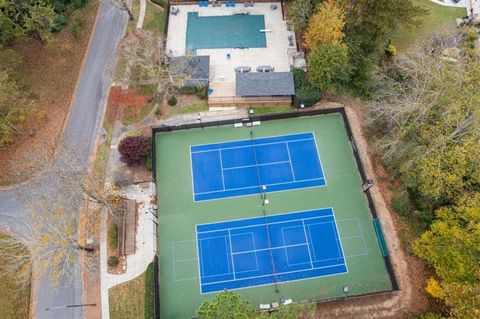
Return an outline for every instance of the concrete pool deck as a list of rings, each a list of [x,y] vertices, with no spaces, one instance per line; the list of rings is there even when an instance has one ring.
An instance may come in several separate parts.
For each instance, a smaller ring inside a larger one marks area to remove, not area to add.
[[[234,68],[240,66],[249,66],[254,73],[259,65],[269,65],[274,67],[275,71],[282,72],[290,71],[291,59],[287,53],[296,51],[295,36],[294,32],[287,29],[287,25],[282,16],[281,4],[276,2],[277,10],[270,9],[273,3],[255,3],[254,7],[244,7],[243,3],[239,3],[234,8],[222,6],[223,7],[200,7],[196,5],[187,5],[173,6],[180,9],[178,15],[170,15],[169,20],[166,50],[173,56],[180,56],[185,55],[188,12],[198,12],[200,16],[213,16],[232,15],[238,13],[248,13],[254,15],[264,15],[265,21],[265,29],[272,31],[266,33],[267,48],[233,49],[198,49],[195,55],[210,55],[210,76],[211,86],[214,90],[211,96],[231,96],[235,95],[230,88],[234,88],[235,78]],[[293,38],[293,46],[289,46],[289,35]],[[215,90],[216,83],[221,87],[226,89]],[[227,54],[230,54],[230,59],[227,59]]]

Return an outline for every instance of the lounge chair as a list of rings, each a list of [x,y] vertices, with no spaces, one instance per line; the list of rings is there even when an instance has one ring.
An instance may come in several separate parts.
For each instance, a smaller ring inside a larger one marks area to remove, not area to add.
[[[256,72],[272,72],[274,71],[274,67],[267,65],[260,65],[262,66],[258,66],[256,70],[258,71]]]
[[[180,11],[178,7],[171,7],[170,12],[172,15],[177,15],[179,12]]]
[[[272,9],[270,10],[276,10],[277,8],[277,4],[271,4],[270,8]]]
[[[235,72],[240,73],[246,73],[251,71],[251,67],[247,66],[240,66],[235,68]]]

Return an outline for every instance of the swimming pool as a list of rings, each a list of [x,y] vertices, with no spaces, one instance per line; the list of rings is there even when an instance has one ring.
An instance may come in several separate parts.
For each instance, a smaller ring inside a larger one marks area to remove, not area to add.
[[[266,40],[265,33],[259,31],[265,28],[265,20],[263,15],[255,15],[243,14],[223,16],[198,16],[198,12],[189,12],[187,20],[186,48],[187,52],[194,52],[198,49],[242,48],[261,48],[266,47]]]

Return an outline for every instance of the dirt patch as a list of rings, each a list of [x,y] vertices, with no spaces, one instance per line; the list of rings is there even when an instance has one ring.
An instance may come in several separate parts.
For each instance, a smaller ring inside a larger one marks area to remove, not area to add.
[[[400,287],[399,291],[361,297],[351,297],[334,301],[319,303],[317,309],[317,318],[409,318],[412,314],[416,314],[435,306],[434,302],[424,294],[425,281],[429,274],[423,262],[418,258],[407,253],[407,249],[402,244],[400,237],[406,225],[392,209],[391,205],[393,194],[390,190],[393,182],[379,161],[373,161],[371,156],[373,153],[369,148],[365,134],[363,111],[364,107],[359,99],[345,97],[339,98],[328,97],[316,106],[319,108],[340,107],[344,105],[347,113],[357,147],[367,176],[376,180],[376,185],[370,191],[385,234],[394,270]]]
[[[17,72],[25,81],[34,95],[38,97],[33,105],[33,113],[21,126],[21,130],[26,133],[15,138],[12,144],[0,153],[0,186],[15,184],[29,179],[31,175],[40,169],[33,164],[30,154],[44,154],[51,158],[63,133],[64,125],[70,110],[72,98],[75,90],[76,84],[80,74],[99,6],[99,1],[93,1],[79,12],[84,19],[84,26],[76,39],[72,36],[68,27],[63,31],[55,35],[55,43],[52,47],[43,46],[37,41],[33,40],[17,45],[13,49],[23,57],[23,63]],[[32,137],[28,134],[34,128],[37,134]]]

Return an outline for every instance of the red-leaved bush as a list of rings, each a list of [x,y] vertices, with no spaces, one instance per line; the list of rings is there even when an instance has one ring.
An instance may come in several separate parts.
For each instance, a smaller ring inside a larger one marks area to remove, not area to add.
[[[125,108],[138,108],[144,105],[148,102],[148,97],[140,95],[133,89],[129,89],[123,90],[122,87],[116,86],[111,88],[109,98],[109,104]]]
[[[129,166],[139,162],[146,157],[150,150],[150,146],[148,142],[148,138],[144,136],[132,136],[124,138],[120,143],[118,149],[121,156],[121,161],[125,163]]]

